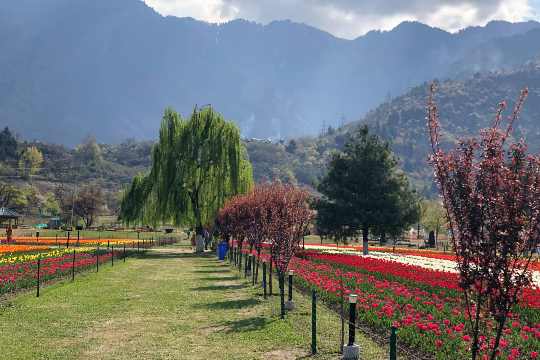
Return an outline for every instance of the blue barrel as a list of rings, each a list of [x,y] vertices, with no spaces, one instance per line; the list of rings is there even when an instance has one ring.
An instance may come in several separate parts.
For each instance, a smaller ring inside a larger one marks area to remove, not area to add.
[[[224,260],[226,256],[228,249],[228,243],[226,242],[221,242],[218,246],[218,256],[219,260]]]

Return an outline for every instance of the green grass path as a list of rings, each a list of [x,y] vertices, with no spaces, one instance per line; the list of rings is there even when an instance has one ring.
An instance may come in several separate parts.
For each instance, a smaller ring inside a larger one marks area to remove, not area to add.
[[[80,274],[74,283],[63,282],[44,288],[39,299],[32,292],[0,301],[0,357],[7,359],[268,359],[287,359],[308,358],[310,342],[310,300],[296,293],[297,310],[290,313],[285,321],[279,320],[278,296],[263,301],[261,288],[253,288],[238,276],[237,271],[211,257],[196,257],[186,252],[186,248],[177,246],[150,251],[145,257],[128,259],[127,263],[115,262],[115,266],[102,266],[99,273]],[[319,336],[320,354],[316,359],[338,359],[339,324],[338,317],[328,311],[319,311]],[[364,359],[387,359],[386,353],[369,340],[359,337]]]

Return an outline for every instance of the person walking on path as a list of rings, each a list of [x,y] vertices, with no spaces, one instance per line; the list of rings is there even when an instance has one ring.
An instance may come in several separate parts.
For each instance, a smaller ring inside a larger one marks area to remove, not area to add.
[[[6,230],[6,240],[8,244],[13,242],[13,237],[12,239],[13,234],[13,230],[11,224],[9,224]]]

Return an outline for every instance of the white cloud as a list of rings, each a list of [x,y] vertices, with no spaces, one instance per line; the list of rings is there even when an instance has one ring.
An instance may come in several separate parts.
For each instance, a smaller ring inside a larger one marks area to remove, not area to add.
[[[540,0],[143,0],[163,15],[172,15],[181,17],[188,16],[211,22],[225,22],[236,18],[240,18],[265,23],[275,20],[289,19],[298,22],[302,22],[320,28],[340,37],[353,38],[374,29],[389,30],[405,20],[415,20],[450,31],[455,31],[470,25],[483,25],[492,20],[520,21],[537,17],[538,15],[534,7]]]

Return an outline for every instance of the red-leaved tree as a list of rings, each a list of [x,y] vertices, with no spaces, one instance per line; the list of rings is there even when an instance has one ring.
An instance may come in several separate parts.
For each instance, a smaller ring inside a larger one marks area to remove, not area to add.
[[[276,266],[278,276],[280,292],[281,312],[281,318],[284,318],[285,312],[284,290],[285,276],[290,261],[298,249],[301,240],[311,220],[313,215],[308,203],[310,195],[307,190],[290,185],[275,183],[272,186],[272,195],[268,202],[270,207],[271,221],[268,225],[272,243],[271,257]]]
[[[523,289],[531,284],[531,272],[529,266],[533,252],[538,243],[540,214],[540,157],[529,155],[525,141],[511,142],[511,133],[528,93],[527,89],[522,91],[509,117],[502,115],[507,106],[505,102],[500,103],[491,127],[480,132],[480,137],[461,141],[455,149],[447,152],[440,147],[440,128],[438,110],[434,98],[435,86],[432,85],[428,103],[428,124],[433,153],[430,160],[434,168],[447,214],[460,277],[460,284],[463,294],[469,333],[471,337],[471,359],[480,357],[494,359],[502,352],[499,348],[505,325],[513,307],[518,303]]]
[[[291,185],[287,185],[277,182],[256,186],[249,194],[236,196],[228,201],[220,211],[218,217],[218,223],[223,237],[228,240],[232,239],[236,240],[241,251],[244,241],[248,240],[250,253],[255,249],[257,253],[257,259],[259,262],[263,243],[267,242],[271,243],[270,257],[278,273],[281,301],[281,316],[284,317],[284,281],[290,260],[295,254],[312,217],[312,212],[308,206],[309,195],[308,191]]]

